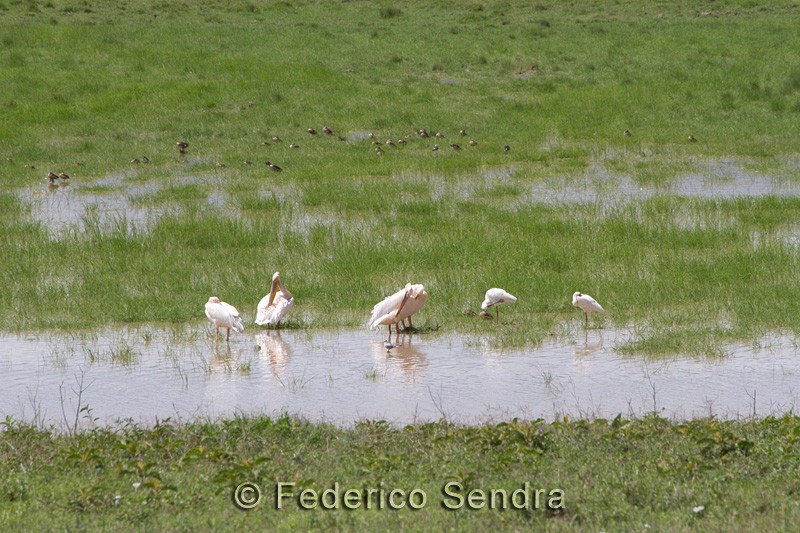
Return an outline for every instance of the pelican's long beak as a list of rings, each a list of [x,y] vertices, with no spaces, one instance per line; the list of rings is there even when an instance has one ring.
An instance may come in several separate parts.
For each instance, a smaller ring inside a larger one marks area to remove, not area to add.
[[[403,299],[395,312],[395,316],[397,316],[400,312],[406,303],[410,296],[410,291],[406,291]]]
[[[276,292],[279,278],[276,278],[272,280],[272,282],[270,292],[270,296],[269,298],[267,307],[271,306],[276,295]]]

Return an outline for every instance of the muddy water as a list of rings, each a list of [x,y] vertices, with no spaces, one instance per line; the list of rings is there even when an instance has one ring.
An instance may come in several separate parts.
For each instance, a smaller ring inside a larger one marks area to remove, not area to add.
[[[431,334],[399,337],[398,346],[387,353],[380,333],[363,330],[263,332],[252,329],[216,345],[205,328],[199,325],[178,331],[147,328],[110,331],[89,335],[2,335],[0,358],[0,414],[42,423],[72,424],[79,407],[88,406],[91,417],[104,424],[123,418],[149,425],[161,418],[186,419],[260,413],[274,415],[284,412],[346,425],[362,419],[383,419],[399,424],[444,418],[463,423],[506,420],[514,416],[551,419],[563,416],[604,417],[642,415],[655,410],[667,417],[682,418],[712,415],[723,417],[775,414],[792,410],[797,400],[800,364],[795,339],[775,336],[742,346],[727,346],[727,356],[717,359],[672,358],[655,361],[622,357],[612,349],[627,333],[594,329],[577,339],[546,342],[536,349],[496,350],[486,338]],[[90,424],[83,412],[79,417],[83,426]]]

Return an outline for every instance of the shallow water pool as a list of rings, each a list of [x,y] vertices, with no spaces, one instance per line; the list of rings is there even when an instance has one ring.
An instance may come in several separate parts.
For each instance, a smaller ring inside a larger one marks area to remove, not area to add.
[[[141,327],[79,335],[3,335],[0,357],[0,416],[71,427],[81,406],[89,408],[78,414],[79,425],[109,424],[123,418],[147,425],[169,417],[180,420],[259,413],[274,415],[284,412],[315,420],[347,425],[363,419],[383,419],[398,424],[442,419],[463,423],[506,420],[515,417],[535,418],[636,416],[655,411],[672,418],[707,416],[734,417],[785,413],[793,409],[797,398],[800,366],[795,338],[774,335],[747,345],[726,346],[727,356],[713,359],[676,356],[657,360],[621,356],[612,349],[629,333],[611,330],[590,330],[578,338],[547,341],[537,348],[497,350],[487,337],[442,334],[404,335],[391,339],[399,345],[387,353],[380,332],[360,330],[266,332],[252,329],[216,344],[207,328],[197,326],[176,330]]]

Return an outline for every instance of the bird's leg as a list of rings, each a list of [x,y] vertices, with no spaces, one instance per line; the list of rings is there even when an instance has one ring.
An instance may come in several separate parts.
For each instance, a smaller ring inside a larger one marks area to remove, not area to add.
[[[230,342],[229,341],[230,332],[231,328],[227,328],[226,338],[226,342]]]
[[[219,333],[219,326],[215,325],[215,341],[218,341]]]
[[[406,328],[410,331],[413,331],[413,326],[410,315],[407,320],[408,320],[408,328]]]
[[[499,323],[499,305],[495,306],[496,310],[496,322]]]
[[[588,312],[585,311],[585,329],[588,329]]]

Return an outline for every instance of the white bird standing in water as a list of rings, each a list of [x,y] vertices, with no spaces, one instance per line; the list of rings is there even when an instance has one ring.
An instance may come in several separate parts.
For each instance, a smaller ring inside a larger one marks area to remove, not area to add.
[[[588,313],[593,312],[604,313],[604,309],[595,299],[588,295],[578,292],[574,292],[572,299],[572,305],[583,310],[585,315],[585,327],[588,327]]]
[[[287,314],[292,307],[294,302],[294,297],[285,287],[280,280],[280,276],[279,272],[274,272],[272,279],[272,283],[270,291],[267,295],[262,298],[257,307],[257,314],[255,322],[258,325],[274,325],[279,329],[281,319]]]
[[[215,341],[218,337],[220,328],[227,328],[226,341],[229,341],[230,330],[235,329],[238,333],[242,333],[244,329],[238,310],[230,304],[220,301],[219,297],[211,296],[205,306],[205,313],[209,320],[214,324],[215,330]]]
[[[368,323],[370,327],[375,327],[378,323],[378,319],[383,317],[397,308],[405,298],[406,302],[396,316],[397,322],[402,323],[406,320],[408,321],[407,329],[413,329],[411,317],[425,305],[428,299],[428,294],[422,284],[413,284],[407,283],[404,288],[389,296],[374,306]]]
[[[368,324],[371,329],[380,325],[387,325],[389,334],[391,337],[391,325],[394,324],[396,328],[396,333],[399,333],[399,326],[396,325],[402,320],[401,315],[405,306],[412,294],[412,286],[409,282],[405,287],[393,295],[388,297],[374,306],[372,315],[369,320]]]
[[[481,309],[484,310],[494,306],[496,309],[496,321],[499,321],[499,305],[506,303],[513,303],[517,301],[517,298],[503,289],[497,288],[491,288],[485,292],[485,298],[481,305]]]

